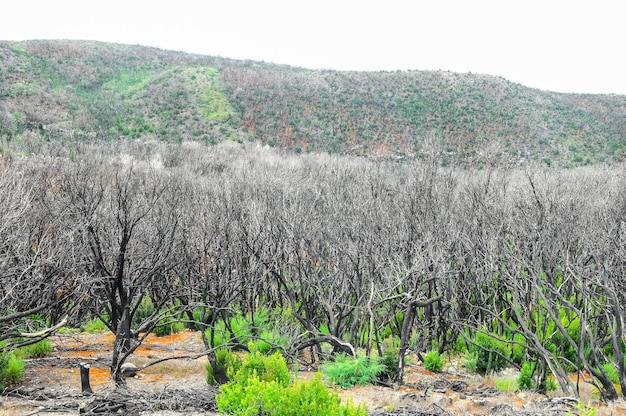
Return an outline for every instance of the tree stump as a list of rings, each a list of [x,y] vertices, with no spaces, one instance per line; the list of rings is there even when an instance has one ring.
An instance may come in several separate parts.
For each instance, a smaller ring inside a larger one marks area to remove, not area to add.
[[[81,390],[83,394],[93,394],[93,392],[90,385],[89,374],[90,368],[89,364],[85,363],[86,362],[81,362],[79,365],[80,370],[81,386]]]

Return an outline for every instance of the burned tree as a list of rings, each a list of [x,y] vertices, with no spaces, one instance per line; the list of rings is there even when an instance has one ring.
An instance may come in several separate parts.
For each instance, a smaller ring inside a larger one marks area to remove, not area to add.
[[[57,190],[49,185],[46,180],[51,164],[45,159],[19,159],[1,158],[0,163],[0,280],[0,351],[7,350],[34,343],[52,334],[67,322],[68,290],[75,275],[75,266],[70,263],[73,250],[66,248],[69,243],[67,236],[49,208]]]
[[[162,321],[176,317],[187,306],[174,303],[179,292],[188,290],[177,274],[175,256],[182,241],[179,233],[177,208],[180,196],[175,178],[166,172],[133,162],[84,159],[67,165],[60,183],[67,224],[74,224],[77,242],[80,243],[84,277],[76,289],[87,299],[84,311],[100,318],[116,336],[114,346],[111,373],[117,384],[124,384],[120,368],[126,358],[140,343],[142,338]],[[155,310],[141,322],[133,323],[133,319],[144,298],[150,298]]]

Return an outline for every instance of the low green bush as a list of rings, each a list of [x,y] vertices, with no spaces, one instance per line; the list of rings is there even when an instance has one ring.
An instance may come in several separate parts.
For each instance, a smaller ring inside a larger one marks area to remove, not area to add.
[[[108,331],[108,328],[104,322],[98,318],[90,320],[81,325],[81,329],[83,332],[93,334]]]
[[[436,350],[430,350],[424,357],[424,367],[429,370],[435,372],[441,372],[445,364],[445,358]]]
[[[137,329],[144,321],[152,316],[155,311],[154,305],[152,301],[149,296],[144,296],[141,300],[139,305],[133,315],[131,325],[132,329]]]
[[[4,389],[6,385],[6,383],[4,379],[4,370],[8,364],[9,358],[9,354],[5,353],[0,353],[0,390]]]
[[[526,343],[526,338],[522,335],[516,332],[513,336],[512,352],[511,357],[512,361],[518,364],[522,364],[524,360],[525,354],[526,356],[526,351],[523,345],[527,344]]]
[[[534,379],[535,367],[535,363],[527,362],[523,362],[517,381],[518,385],[521,390],[530,390],[536,388],[536,383]]]
[[[372,383],[377,380],[379,374],[385,371],[385,366],[380,363],[378,357],[369,357],[359,356],[355,358],[342,355],[337,355],[334,361],[328,361],[321,366],[322,371],[328,380],[344,388],[349,388],[355,385],[366,385]]]
[[[232,368],[228,376],[231,379],[238,379],[252,378],[256,377],[262,381],[270,382],[274,381],[281,385],[286,386],[290,380],[290,375],[285,361],[281,354],[277,352],[269,356],[265,356],[258,351],[254,351],[245,355],[240,368]]]
[[[380,359],[380,363],[384,368],[378,375],[381,380],[393,380],[396,376],[398,371],[399,363],[399,340],[397,340],[393,337],[388,337],[383,343],[383,348],[384,348],[382,356]]]
[[[467,342],[465,339],[462,334],[459,334],[454,342],[448,351],[452,352],[456,354],[464,354],[468,352],[467,346]]]
[[[288,341],[285,337],[281,336],[277,330],[281,325],[276,324],[284,319],[289,319],[283,314],[273,313],[268,310],[264,309],[259,311],[253,316],[249,314],[245,315],[239,314],[227,317],[225,322],[223,319],[216,322],[212,329],[206,329],[207,337],[211,338],[211,331],[213,331],[214,346],[218,347],[226,345],[230,342],[236,342],[242,344],[253,342],[257,351],[267,354],[271,351],[273,345],[286,346]]]
[[[554,377],[551,376],[546,378],[544,382],[540,387],[542,391],[546,393],[552,391],[556,390],[559,386],[557,382],[554,378]]]
[[[181,332],[185,327],[184,322],[174,321],[169,319],[167,320],[160,321],[157,325],[152,331],[154,334],[160,337],[169,335]]]
[[[319,374],[311,381],[297,380],[291,385],[285,386],[275,381],[263,381],[257,377],[247,378],[244,384],[236,382],[221,386],[220,393],[216,398],[218,410],[229,415],[242,416],[270,415],[291,416],[326,416],[330,415],[349,416],[364,416],[368,414],[365,405],[355,406],[349,401],[344,407],[338,394],[328,389],[323,383]]]
[[[518,387],[518,382],[513,378],[508,377],[506,378],[496,379],[494,382],[496,388],[501,391],[512,392],[513,392],[517,391]]]
[[[620,382],[619,379],[619,373],[616,367],[611,363],[605,363],[603,367],[604,371],[607,375],[611,381],[612,383],[617,384]]]
[[[271,415],[297,416],[301,415],[320,416],[324,415],[367,416],[367,409],[363,406],[355,407],[351,402],[342,407],[340,398],[337,393],[329,390],[323,384],[319,374],[311,381],[297,380],[290,384],[290,377],[285,360],[280,354],[276,353],[270,356],[265,356],[257,351],[245,356],[239,369],[230,368],[229,373],[230,381],[220,387],[220,392],[216,398],[218,410],[229,415],[242,416]]]
[[[476,373],[477,371],[477,363],[478,357],[476,353],[474,352],[468,352],[465,357],[463,363],[469,373]]]
[[[474,340],[475,345],[472,348],[477,357],[476,366],[476,370],[478,373],[485,374],[491,372],[499,372],[508,366],[508,359],[510,355],[510,349],[506,343],[483,333],[477,333]]]
[[[52,352],[52,345],[46,338],[36,343],[20,348],[18,352],[21,358],[25,359],[42,357]]]
[[[21,383],[23,371],[25,367],[25,363],[13,353],[4,353],[0,355],[0,390],[5,388],[7,385]]]
[[[224,370],[226,374],[234,374],[241,368],[242,364],[242,360],[237,356],[227,349],[219,349],[215,352],[217,364]],[[206,366],[207,373],[206,380],[209,385],[217,386],[219,383],[215,377],[214,370],[210,363],[207,363]]]

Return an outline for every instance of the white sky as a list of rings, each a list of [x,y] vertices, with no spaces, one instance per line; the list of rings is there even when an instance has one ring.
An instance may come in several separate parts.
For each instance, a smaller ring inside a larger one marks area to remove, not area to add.
[[[492,74],[532,87],[561,92],[626,94],[626,3],[621,0],[413,0],[218,0],[151,0],[10,0],[0,5],[0,40],[52,39],[83,39],[144,45],[209,55],[274,62],[315,69],[364,70],[442,70]]]

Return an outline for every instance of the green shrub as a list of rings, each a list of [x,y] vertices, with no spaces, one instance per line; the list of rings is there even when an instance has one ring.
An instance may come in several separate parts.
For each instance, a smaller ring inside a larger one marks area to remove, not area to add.
[[[383,344],[383,348],[384,348],[382,357],[380,359],[380,363],[384,368],[379,374],[379,378],[383,380],[391,380],[395,378],[397,374],[398,370],[399,362],[399,343],[393,337],[389,337]]]
[[[215,398],[219,411],[231,415],[244,415],[248,416],[265,415],[309,415],[313,416],[324,415],[367,416],[367,410],[364,406],[356,407],[349,403],[345,406],[341,406],[341,401],[337,393],[327,389],[322,382],[319,374],[311,381],[297,380],[290,385],[290,377],[285,360],[279,353],[267,356],[262,355],[258,350],[245,356],[239,368],[231,365],[228,370],[230,381],[220,387],[220,394]],[[224,352],[219,352],[220,360],[226,362],[231,359]]]
[[[559,386],[557,382],[554,378],[554,377],[551,376],[546,378],[544,382],[540,387],[542,391],[546,393],[552,391],[556,390]]]
[[[103,332],[108,330],[108,328],[104,322],[100,319],[96,318],[89,321],[88,321],[82,325],[81,326],[82,331],[88,333],[93,334]]]
[[[185,328],[184,322],[174,321],[170,319],[160,321],[156,327],[151,331],[156,335],[160,337],[169,335],[180,332]]]
[[[48,340],[44,339],[34,344],[29,345],[25,347],[20,348],[18,353],[21,357],[25,359],[42,357],[48,354],[52,351],[52,344]]]
[[[254,351],[259,351],[261,354],[266,355],[270,352],[271,348],[271,346],[268,342],[263,339],[256,339],[258,340],[251,341],[253,348]]]
[[[296,380],[292,385],[284,386],[275,381],[263,381],[257,377],[247,378],[244,383],[239,383],[244,380],[238,378],[220,387],[220,393],[216,398],[217,407],[219,411],[230,415],[243,415],[247,416],[266,415],[297,416],[301,415],[316,416],[336,415],[345,416],[367,416],[367,409],[363,405],[356,407],[349,401],[344,407],[338,394],[326,388],[319,374],[311,381]]]
[[[144,296],[141,301],[134,314],[133,314],[131,326],[134,329],[138,328],[145,320],[151,317],[155,310],[155,308],[150,297]]]
[[[7,367],[9,359],[9,354],[5,353],[0,353],[0,390],[4,389],[6,385],[4,378],[4,369]]]
[[[227,349],[219,349],[215,352],[217,364],[224,370],[226,374],[234,374],[241,368],[242,364],[242,360],[237,356]],[[208,362],[206,365],[207,374],[206,379],[209,385],[217,386],[219,384],[215,377],[214,371],[212,366]]]
[[[473,349],[477,356],[476,371],[482,374],[485,374],[491,372],[499,372],[508,366],[508,358],[510,354],[510,350],[505,342],[496,339],[484,333],[477,333],[474,342],[476,344]]]
[[[477,371],[477,362],[478,358],[477,353],[473,352],[471,352],[467,354],[463,363],[469,373],[476,373]]]
[[[378,357],[347,357],[344,355],[337,355],[334,362],[330,361],[323,364],[321,368],[325,376],[332,382],[344,388],[349,388],[355,385],[367,385],[377,380],[378,375],[382,373],[385,369],[384,365],[380,363]]]
[[[440,372],[443,368],[445,364],[445,358],[439,354],[438,350],[431,350],[425,355],[424,360],[424,367],[429,370],[435,372]]]
[[[535,372],[535,363],[527,362],[523,362],[518,379],[518,385],[521,390],[528,390],[536,388],[536,383],[533,377]]]
[[[451,348],[449,351],[451,351],[454,353],[459,354],[463,354],[468,352],[467,347],[467,343],[465,339],[462,334],[459,334],[456,339]]]
[[[517,364],[521,364],[524,360],[525,355],[526,351],[523,345],[526,343],[526,338],[522,335],[516,332],[513,336],[513,341],[516,341],[512,345],[512,355],[511,357],[513,362]]]
[[[508,378],[495,379],[494,383],[497,389],[501,391],[511,392],[515,392],[518,388],[518,383],[514,378],[506,377]]]
[[[15,384],[21,382],[22,378],[23,371],[25,367],[25,363],[13,353],[9,354],[5,353],[0,355],[0,389],[4,389],[7,384]]]
[[[232,367],[228,374],[229,379],[233,380],[237,379],[244,380],[248,378],[257,378],[261,381],[271,382],[275,382],[283,386],[289,385],[290,377],[289,372],[285,361],[281,354],[277,352],[269,356],[264,356],[258,350],[251,353],[246,354],[239,368]]]
[[[610,363],[606,363],[603,367],[604,371],[607,375],[611,381],[612,383],[617,384],[619,383],[619,374],[617,369],[614,365]]]
[[[276,321],[281,319],[281,316],[273,316],[268,310],[264,309],[257,312],[253,317],[249,314],[245,316],[240,314],[226,318],[226,323],[223,319],[216,322],[213,328],[214,336],[214,346],[217,347],[224,345],[231,341],[235,341],[244,344],[253,341],[257,350],[267,354],[271,349],[271,343],[281,345],[287,345],[287,340],[277,335],[276,327],[277,329]],[[206,329],[207,335],[209,338],[211,329]],[[232,335],[228,327],[232,330]]]

